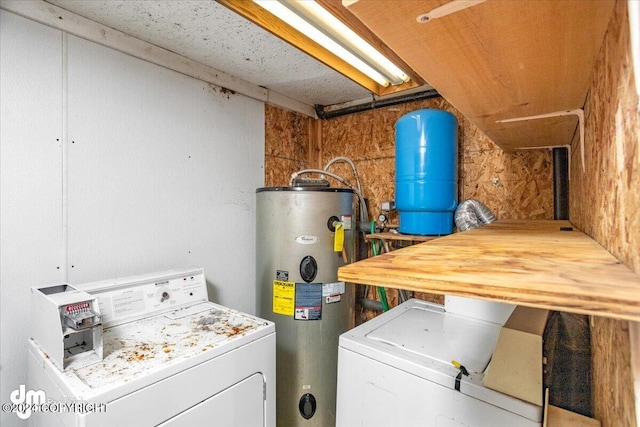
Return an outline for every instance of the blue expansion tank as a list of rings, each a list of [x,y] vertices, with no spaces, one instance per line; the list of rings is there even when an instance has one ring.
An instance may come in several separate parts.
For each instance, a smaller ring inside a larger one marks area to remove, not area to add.
[[[457,121],[454,115],[445,111],[434,109],[421,109],[402,116],[395,124],[395,138],[396,170],[395,177],[396,191],[395,198],[396,208],[399,214],[399,232],[407,234],[430,235],[444,235],[453,233],[453,217],[457,204]]]

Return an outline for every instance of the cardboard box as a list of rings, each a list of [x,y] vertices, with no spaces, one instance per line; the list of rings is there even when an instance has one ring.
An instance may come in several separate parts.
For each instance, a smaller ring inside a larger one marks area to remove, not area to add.
[[[545,414],[545,422],[544,427],[600,427],[601,425],[599,421],[561,408],[549,405]]]
[[[554,406],[549,405],[549,389],[545,389],[545,402],[543,427],[601,427],[601,423],[596,420],[577,413]]]
[[[543,337],[549,311],[547,310],[518,306],[513,312],[501,330],[489,367],[484,380],[484,386],[540,406],[543,406]]]

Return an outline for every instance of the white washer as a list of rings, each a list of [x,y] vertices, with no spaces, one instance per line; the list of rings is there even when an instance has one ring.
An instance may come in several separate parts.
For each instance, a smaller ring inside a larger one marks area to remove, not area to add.
[[[337,403],[337,427],[374,426],[484,427],[529,427],[540,426],[542,421],[542,408],[484,387],[483,379],[502,326],[514,306],[456,298],[447,298],[446,305],[451,307],[452,311],[448,311],[442,306],[414,299],[408,301],[340,336],[339,345]],[[470,375],[460,375],[459,390],[456,390],[456,378],[461,371],[452,364],[453,359],[463,365]],[[460,314],[468,311],[472,314],[468,316]]]
[[[209,302],[203,269],[172,271],[76,286],[78,290],[97,296],[103,323],[103,360],[90,353],[85,357],[70,356],[63,372],[55,366],[36,340],[29,339],[29,389],[44,391],[48,400],[63,402],[84,401],[90,409],[106,403],[106,412],[97,411],[84,413],[61,411],[50,413],[33,413],[28,422],[34,426],[111,426],[195,426],[211,424],[222,427],[275,427],[275,328],[273,323]]]

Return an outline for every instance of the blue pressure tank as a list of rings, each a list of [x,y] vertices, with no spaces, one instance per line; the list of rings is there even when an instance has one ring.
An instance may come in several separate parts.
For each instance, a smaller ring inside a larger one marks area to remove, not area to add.
[[[395,198],[396,208],[399,214],[399,232],[408,234],[429,235],[444,235],[453,233],[453,217],[457,204],[457,120],[450,112],[434,109],[421,109],[402,116],[395,124],[395,136],[396,172],[395,177],[396,191]]]

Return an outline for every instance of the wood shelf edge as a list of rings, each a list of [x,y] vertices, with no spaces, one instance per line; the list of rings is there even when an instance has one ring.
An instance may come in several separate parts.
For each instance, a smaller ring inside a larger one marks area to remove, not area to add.
[[[444,295],[456,295],[488,300],[513,303],[525,306],[622,319],[640,322],[640,276],[625,266],[597,243],[566,221],[501,220],[481,228],[462,233],[457,233],[401,249],[341,267],[338,271],[338,279],[349,282]],[[574,227],[571,233],[555,232],[561,227]],[[464,257],[471,257],[472,268],[463,264]],[[483,267],[475,275],[474,266]],[[553,258],[547,257],[552,250],[556,251]]]

